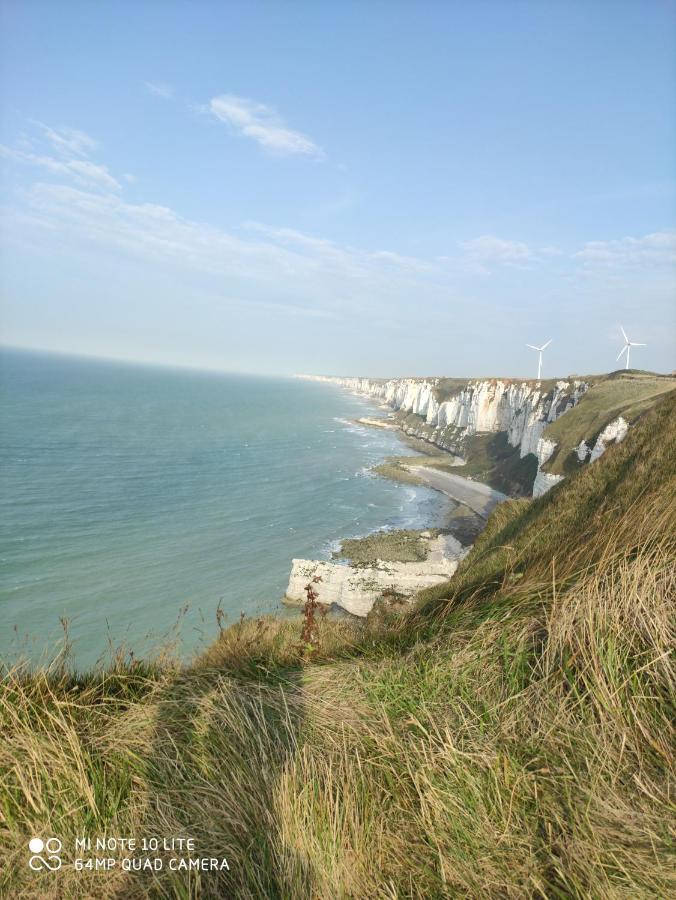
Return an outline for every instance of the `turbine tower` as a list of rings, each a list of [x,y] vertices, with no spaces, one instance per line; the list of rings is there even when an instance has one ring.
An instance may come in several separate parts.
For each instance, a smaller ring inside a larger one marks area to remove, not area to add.
[[[537,346],[527,344],[526,346],[529,348],[537,351],[539,355],[538,358],[538,372],[537,379],[540,380],[541,376],[542,367],[543,351],[550,345],[552,341],[550,338],[545,344],[540,347],[535,347]]]
[[[618,362],[622,354],[626,352],[626,358],[625,369],[629,369],[629,365],[630,347],[646,347],[645,343],[631,342],[623,328],[621,325],[620,329],[624,338],[625,343],[616,360]]]

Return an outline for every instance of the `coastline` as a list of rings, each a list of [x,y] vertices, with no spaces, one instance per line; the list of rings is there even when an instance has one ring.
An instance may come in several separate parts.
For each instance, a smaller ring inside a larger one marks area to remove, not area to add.
[[[429,522],[416,531],[425,550],[421,559],[415,561],[399,559],[395,556],[388,559],[373,557],[365,564],[337,554],[338,560],[293,559],[288,585],[282,601],[283,606],[300,607],[305,604],[305,586],[315,578],[318,584],[318,602],[332,610],[361,618],[366,617],[377,602],[403,607],[411,602],[420,590],[446,582],[452,577],[463,557],[468,553],[492,510],[508,496],[483,483],[416,463],[426,457],[425,448],[415,446],[415,453],[410,455],[411,464],[402,464],[402,469],[410,474],[413,483],[430,488],[445,496],[451,503],[444,528],[433,532]],[[412,447],[411,440],[393,416],[365,416],[355,419],[355,424],[397,432],[403,444]],[[396,544],[401,532],[387,532],[384,525],[358,540],[366,542],[375,535],[389,535]],[[383,472],[381,464],[372,468],[380,477],[398,480]],[[374,398],[359,392],[350,392],[371,405]]]
[[[416,455],[411,455],[411,464],[404,463],[400,457],[400,464],[403,470],[411,474],[415,483],[422,484],[440,492],[456,503],[466,507],[485,520],[499,503],[509,499],[508,495],[484,483],[439,469],[424,465],[416,465],[415,460],[430,455],[432,447],[419,439],[411,438],[393,415],[360,417],[357,421],[364,426],[397,431],[403,443],[416,451]],[[373,402],[373,398],[366,394],[352,391],[353,395],[365,400]],[[442,451],[452,457],[451,451]],[[383,472],[382,477],[390,477]],[[441,448],[435,447],[437,451]]]

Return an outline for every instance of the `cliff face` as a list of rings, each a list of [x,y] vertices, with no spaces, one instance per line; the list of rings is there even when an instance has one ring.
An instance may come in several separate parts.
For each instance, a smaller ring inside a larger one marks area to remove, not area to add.
[[[545,427],[576,405],[588,387],[587,383],[559,381],[547,391],[539,383],[527,382],[516,383],[503,380],[480,380],[463,382],[446,397],[440,392],[440,379],[397,379],[382,381],[360,378],[325,378],[317,376],[316,380],[327,381],[382,402],[401,412],[415,415],[421,419],[421,424],[406,422],[403,430],[462,457],[467,438],[476,433],[505,432],[509,445],[519,448],[520,458],[533,453],[538,459],[538,469],[533,488],[533,496],[539,496],[561,480],[562,476],[547,473],[541,469],[554,452],[557,444],[542,437]]]

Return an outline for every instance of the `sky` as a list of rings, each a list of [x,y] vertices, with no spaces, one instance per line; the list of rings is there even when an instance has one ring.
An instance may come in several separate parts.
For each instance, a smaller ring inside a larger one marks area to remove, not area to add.
[[[129,0],[0,0],[0,135],[2,246],[0,261],[0,343],[13,346],[242,372],[533,377],[538,355],[524,346],[553,340],[545,353],[544,376],[612,372],[623,343],[620,328],[647,347],[632,351],[632,365],[665,373],[676,368],[676,8],[675,0],[445,0],[302,1]]]

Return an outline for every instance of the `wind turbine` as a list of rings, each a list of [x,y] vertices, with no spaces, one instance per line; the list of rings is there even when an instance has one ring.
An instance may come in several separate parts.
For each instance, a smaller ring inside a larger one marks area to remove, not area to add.
[[[625,341],[624,345],[618,356],[616,361],[619,361],[622,354],[626,352],[626,360],[625,369],[629,369],[629,363],[630,347],[645,347],[646,343],[631,342],[628,337],[622,326],[619,326]]]
[[[544,350],[550,345],[552,341],[551,339],[540,347],[535,347],[537,346],[527,344],[526,346],[529,348],[537,351],[539,355],[538,360],[538,373],[537,377],[539,381],[541,377],[542,363],[542,355]]]

